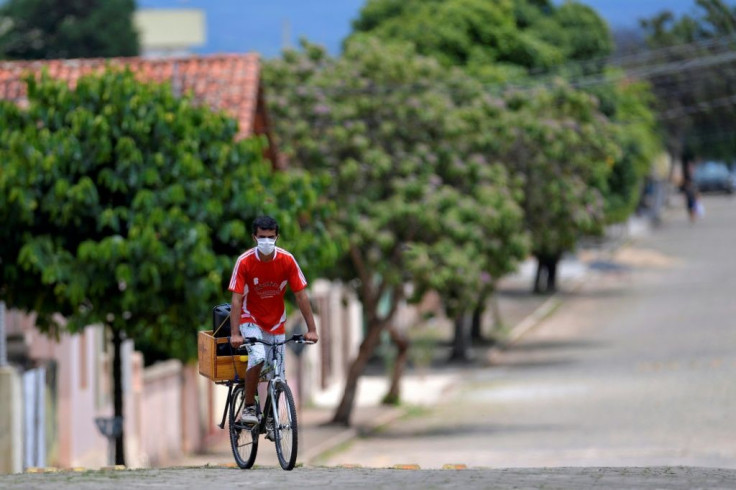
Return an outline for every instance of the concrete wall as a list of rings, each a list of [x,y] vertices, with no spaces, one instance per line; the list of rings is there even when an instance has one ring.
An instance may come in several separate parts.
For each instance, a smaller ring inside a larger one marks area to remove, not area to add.
[[[153,365],[144,371],[144,396],[141,401],[142,410],[141,415],[141,445],[146,454],[149,464],[153,466],[161,466],[180,457],[182,453],[182,397],[182,363],[174,359]]]
[[[20,377],[15,368],[8,366],[0,366],[0,474],[18,473],[22,471],[22,460],[23,448],[21,435],[22,431],[22,413]]]
[[[111,372],[112,352],[105,339],[104,330],[101,326],[89,326],[76,335],[62,334],[57,341],[38,331],[34,325],[33,316],[12,310],[8,315],[9,332],[22,333],[27,347],[29,362],[33,364],[55,363],[56,369],[55,390],[56,398],[56,413],[47,418],[46,422],[54,427],[55,431],[46,431],[56,440],[47,441],[47,445],[55,448],[44,464],[61,468],[78,467],[95,468],[108,465],[109,445],[107,438],[102,435],[95,424],[95,418],[112,416],[112,387]],[[130,374],[133,343],[127,340],[123,345],[124,388],[126,393],[130,392]],[[129,412],[130,400],[126,398],[125,413]]]
[[[228,389],[199,375],[196,366],[185,366],[172,360],[145,368],[141,353],[135,352],[132,340],[123,343],[123,373],[126,463],[130,467],[163,466],[179,458],[183,453],[200,451],[213,440],[227,435],[219,427]],[[112,353],[101,326],[93,326],[76,335],[62,335],[57,343],[35,329],[32,317],[15,312],[10,325],[14,332],[23,332],[30,359],[39,362],[56,362],[56,414],[50,417],[58,429],[51,444],[55,447],[46,464],[63,468],[76,467],[97,468],[108,465],[109,443],[95,425],[94,418],[112,416]],[[321,336],[320,344],[305,347],[299,357],[288,347],[286,361],[287,377],[299,405],[313,403],[325,393],[339,391],[344,383],[348,366],[356,356],[362,337],[362,313],[358,300],[340,285],[324,281],[314,287],[312,295],[321,308],[316,318]],[[5,449],[17,436],[11,429],[20,431],[22,422],[14,426],[13,403],[21,404],[22,396],[11,375],[4,373],[0,390],[0,425],[9,428],[0,433],[2,456],[14,457],[15,452]],[[302,331],[303,325],[300,313],[296,311],[290,316],[289,331]],[[326,356],[330,363],[329,377],[325,375]]]

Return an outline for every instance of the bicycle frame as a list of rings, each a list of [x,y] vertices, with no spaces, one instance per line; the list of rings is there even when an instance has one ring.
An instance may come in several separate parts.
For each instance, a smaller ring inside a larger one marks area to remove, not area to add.
[[[299,343],[312,343],[304,341],[304,335],[295,335],[280,342],[271,343],[252,337],[245,338],[245,343],[237,349],[243,349],[246,344],[253,345],[260,343],[266,346],[273,354],[273,374],[267,381],[267,389],[266,402],[263,408],[263,413],[267,416],[261,417],[262,411],[258,393],[256,393],[256,408],[261,421],[254,428],[258,428],[259,433],[266,433],[266,421],[269,414],[273,414],[274,420],[274,426],[280,425],[274,392],[274,387],[277,382],[282,382],[286,383],[284,365],[281,351],[278,347],[293,341]],[[235,385],[244,383],[235,370],[235,378],[226,382],[228,389],[228,393],[221,421],[218,427],[224,429],[228,411],[232,398],[232,392]],[[264,375],[271,375],[271,371],[264,373]]]
[[[286,382],[285,377],[282,349],[277,348],[295,339],[293,338],[284,341],[271,343],[255,338],[246,338],[244,343],[252,345],[260,343],[270,349],[273,362],[272,366],[274,370],[262,373],[261,382],[267,377],[267,390],[266,399],[261,414],[261,405],[257,392],[256,397],[257,402],[256,407],[260,420],[257,430],[262,434],[267,432],[267,423],[271,416],[273,427],[278,427],[282,424],[279,419],[278,408],[276,405],[275,386],[281,382]]]

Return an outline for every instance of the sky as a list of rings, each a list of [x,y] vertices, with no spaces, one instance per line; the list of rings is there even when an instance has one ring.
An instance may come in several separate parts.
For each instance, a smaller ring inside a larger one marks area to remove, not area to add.
[[[340,52],[341,42],[351,30],[351,22],[358,14],[365,0],[138,0],[139,7],[176,8],[198,8],[206,11],[208,40],[206,45],[195,50],[199,54],[254,51],[268,58],[278,55],[285,46],[297,46],[299,37],[305,37],[315,43],[325,45],[332,55]],[[580,0],[593,8],[614,28],[638,26],[637,19],[652,16],[663,10],[667,9],[679,15],[692,10],[695,4],[694,0]],[[559,3],[564,0],[554,0]]]

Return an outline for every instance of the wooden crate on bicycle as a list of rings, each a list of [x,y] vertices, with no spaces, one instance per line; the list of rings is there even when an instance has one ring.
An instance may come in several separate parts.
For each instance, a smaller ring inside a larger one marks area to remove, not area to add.
[[[229,318],[230,304],[217,305],[213,310],[213,322],[214,330],[198,331],[198,365],[200,374],[216,382],[222,382],[234,379],[236,371],[240,379],[244,378],[247,365],[247,356],[244,352],[240,353],[231,349],[229,344],[230,326]]]
[[[247,363],[247,355],[235,353],[234,355],[229,354],[225,355],[218,355],[217,345],[223,345],[227,346],[229,343],[229,338],[219,338],[214,336],[212,330],[200,331],[198,334],[198,365],[200,374],[216,382],[222,382],[234,379],[236,370],[240,379],[244,379]]]

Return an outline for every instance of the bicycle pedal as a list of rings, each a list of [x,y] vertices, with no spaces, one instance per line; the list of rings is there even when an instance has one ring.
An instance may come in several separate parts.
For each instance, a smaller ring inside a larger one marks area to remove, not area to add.
[[[275,439],[273,421],[269,419],[268,421],[267,419],[265,430],[266,428],[265,434],[265,438],[271,441],[275,441]]]

